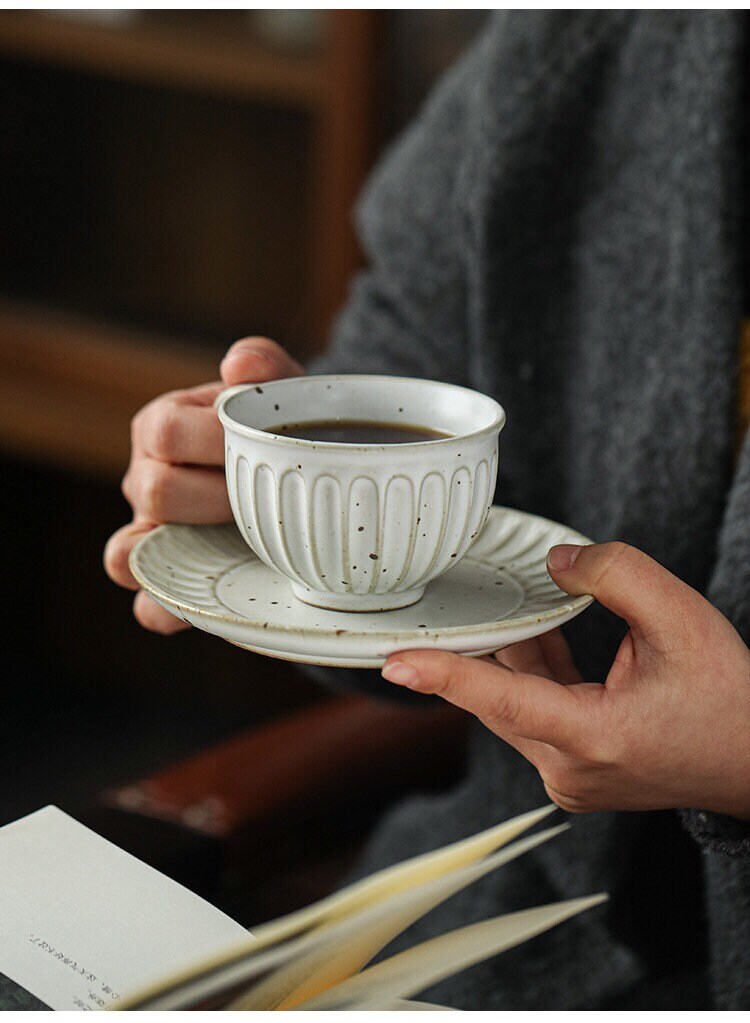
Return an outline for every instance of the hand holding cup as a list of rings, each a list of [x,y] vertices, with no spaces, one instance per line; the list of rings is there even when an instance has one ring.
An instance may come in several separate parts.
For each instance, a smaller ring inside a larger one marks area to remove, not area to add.
[[[133,511],[133,520],[113,534],[105,547],[104,562],[107,573],[120,586],[135,591],[134,613],[141,626],[164,635],[187,629],[186,624],[167,612],[140,590],[128,567],[129,555],[136,542],[146,533],[166,522],[198,524],[229,522],[232,518],[225,481],[223,432],[213,405],[218,394],[226,387],[249,382],[262,383],[283,377],[301,375],[305,370],[277,344],[264,337],[249,337],[236,342],[228,351],[221,364],[221,380],[185,390],[174,391],[156,398],[136,414],[131,427],[132,447],[130,464],[122,484],[123,492]]]

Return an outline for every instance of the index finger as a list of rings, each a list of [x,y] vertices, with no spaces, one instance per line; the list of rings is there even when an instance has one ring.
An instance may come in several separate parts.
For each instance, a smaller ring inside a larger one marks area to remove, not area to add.
[[[166,463],[189,465],[219,466],[224,464],[224,437],[222,428],[213,406],[213,400],[222,389],[220,384],[212,384],[181,392],[174,392],[156,399],[144,407],[133,420],[133,445],[135,453]]]
[[[391,655],[383,669],[383,676],[388,680],[425,693],[435,694],[472,713],[494,731],[546,743],[560,749],[574,750],[581,745],[591,728],[596,726],[590,717],[595,711],[595,697],[588,699],[584,689],[572,688],[542,677],[512,670],[484,661],[442,651],[414,650]]]

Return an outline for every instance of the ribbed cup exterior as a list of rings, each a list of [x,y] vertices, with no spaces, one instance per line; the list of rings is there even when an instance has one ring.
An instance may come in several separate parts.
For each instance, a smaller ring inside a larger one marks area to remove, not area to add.
[[[264,562],[306,589],[356,597],[418,589],[457,563],[481,530],[493,501],[497,469],[497,434],[453,439],[431,444],[344,450],[324,446],[294,446],[241,434],[226,427],[226,471],[228,492],[235,519],[245,540]]]

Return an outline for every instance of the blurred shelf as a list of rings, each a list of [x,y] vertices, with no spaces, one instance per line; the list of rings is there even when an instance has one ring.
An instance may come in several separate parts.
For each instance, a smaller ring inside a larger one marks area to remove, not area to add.
[[[250,30],[220,16],[195,18],[189,24],[143,16],[115,27],[90,21],[13,11],[0,13],[0,54],[79,70],[124,80],[190,89],[242,100],[256,100],[317,110],[326,102],[331,88],[336,88],[328,71],[328,60],[324,54],[297,54],[265,47],[254,39]]]
[[[127,466],[130,444],[130,422],[137,409],[160,393],[217,379],[220,352],[215,358],[186,341],[130,330],[115,325],[0,299],[0,448],[15,455],[34,458],[108,478],[119,478]]]
[[[233,323],[245,305],[270,325],[280,295],[302,305],[302,321],[293,332],[305,337],[308,352],[319,347],[359,256],[351,224],[351,206],[371,161],[374,132],[376,15],[368,11],[327,11],[319,48],[300,54],[258,43],[246,14],[223,11],[142,12],[113,26],[58,13],[4,11],[0,13],[0,52],[11,111],[2,240],[5,291],[34,296],[25,304],[0,296],[0,450],[114,481],[127,469],[131,420],[140,407],[161,393],[217,378],[219,356],[183,338],[127,329],[86,309],[87,296],[102,296],[105,307],[147,309],[155,322],[218,323],[224,310]],[[45,238],[54,218],[60,257],[36,258],[37,231]],[[155,88],[150,101],[162,119],[143,117],[144,85]],[[51,285],[62,297],[59,309],[44,304]],[[249,237],[262,252],[263,269],[245,242]],[[19,213],[13,198],[21,188],[27,201]],[[201,181],[203,204],[190,204]],[[176,153],[185,158],[176,170],[170,164]],[[138,233],[139,217],[150,230]]]
[[[29,188],[29,173],[43,193],[54,173],[82,205],[94,246],[102,212],[115,218],[106,266],[121,261],[133,279],[132,232],[115,216],[126,201],[152,207],[155,245],[162,245],[179,296],[191,290],[191,268],[185,251],[215,250],[219,285],[203,281],[213,300],[241,306],[249,283],[268,294],[254,297],[255,309],[277,302],[275,277],[300,306],[303,322],[293,328],[319,347],[345,295],[348,278],[361,262],[351,217],[353,204],[374,157],[380,12],[365,10],[322,11],[316,42],[303,52],[259,41],[247,11],[139,11],[112,24],[52,10],[43,14],[14,10],[0,12],[0,73],[4,74],[8,129],[5,197]],[[261,274],[243,243],[257,226],[269,247]],[[34,213],[21,212],[21,229],[11,230],[1,250],[27,238]],[[87,173],[95,184],[87,199],[76,190]],[[206,186],[201,203],[189,204],[202,175]],[[177,154],[189,154],[180,167],[168,170]],[[159,301],[173,298],[163,278]],[[190,223],[187,242],[180,236],[180,225]],[[53,137],[57,148],[45,163]],[[46,120],[49,109],[56,113],[54,124]],[[12,207],[2,219],[14,222]],[[186,322],[197,322],[188,308]],[[235,242],[225,226],[233,224]],[[301,283],[295,268],[304,266]]]

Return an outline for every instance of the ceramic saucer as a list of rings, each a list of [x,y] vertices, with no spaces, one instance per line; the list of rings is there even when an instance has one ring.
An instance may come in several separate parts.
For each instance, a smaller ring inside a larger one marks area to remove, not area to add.
[[[572,619],[593,601],[591,596],[570,597],[555,585],[546,571],[546,553],[553,544],[591,542],[568,527],[512,509],[494,506],[483,530],[462,561],[430,584],[420,602],[398,611],[359,613],[321,610],[296,600],[287,579],[266,565],[246,546],[234,524],[215,526],[164,525],[147,534],[135,547],[130,558],[131,570],[141,586],[162,606],[191,625],[252,651],[287,660],[324,665],[368,668],[381,666],[391,652],[412,648],[436,648],[478,656],[545,632]]]

